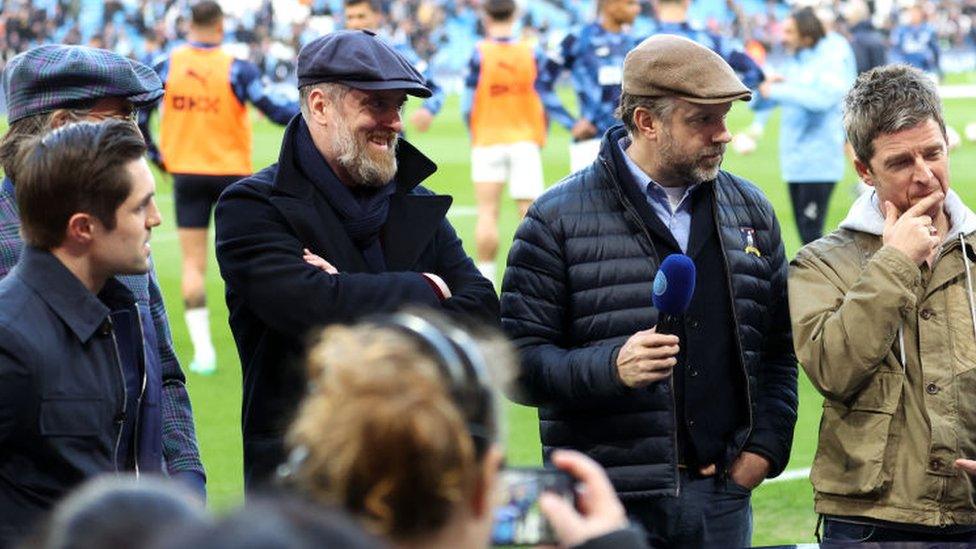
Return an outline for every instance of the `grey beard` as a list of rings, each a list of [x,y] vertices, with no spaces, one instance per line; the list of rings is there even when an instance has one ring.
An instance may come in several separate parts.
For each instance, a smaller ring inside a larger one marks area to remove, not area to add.
[[[334,144],[339,154],[337,158],[338,163],[345,168],[354,179],[356,184],[369,187],[382,187],[395,177],[397,170],[396,151],[399,139],[395,136],[389,155],[378,158],[371,156],[367,150],[367,144],[356,139],[347,126],[341,124],[334,136]]]

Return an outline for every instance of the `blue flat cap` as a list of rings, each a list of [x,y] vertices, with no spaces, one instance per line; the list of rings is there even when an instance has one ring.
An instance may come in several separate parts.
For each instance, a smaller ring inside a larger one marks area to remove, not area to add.
[[[433,92],[425,86],[425,78],[412,64],[384,40],[371,31],[361,30],[344,30],[327,34],[308,43],[300,51],[297,64],[298,87],[325,82],[342,84],[361,90],[403,90],[408,94],[423,98],[430,97]]]
[[[8,122],[62,108],[76,108],[106,97],[119,97],[127,99],[138,109],[153,105],[159,101],[163,94],[162,84],[156,73],[145,65],[110,51],[81,46],[43,45],[19,54],[10,60],[3,72],[3,84],[8,111]]]

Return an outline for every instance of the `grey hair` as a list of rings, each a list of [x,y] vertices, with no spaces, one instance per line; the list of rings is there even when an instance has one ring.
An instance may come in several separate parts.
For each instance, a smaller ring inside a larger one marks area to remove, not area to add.
[[[636,133],[636,126],[634,122],[634,115],[637,108],[643,108],[649,111],[657,118],[665,121],[669,121],[674,110],[675,104],[675,98],[668,96],[647,96],[635,95],[624,92],[621,94],[619,104],[615,112],[615,116],[622,120],[631,137]]]
[[[0,139],[0,166],[4,171],[7,177],[16,182],[17,178],[16,170],[17,166],[16,160],[21,146],[32,138],[44,133],[58,125],[81,121],[87,116],[87,112],[77,109],[58,109],[51,111],[28,116],[20,119],[10,124],[7,131]]]
[[[308,107],[308,98],[312,90],[318,89],[328,96],[333,103],[337,103],[341,101],[350,90],[348,86],[336,83],[322,82],[323,83],[311,84],[299,88],[299,97],[300,109],[303,117],[307,123],[310,117],[310,113]]]
[[[874,154],[874,141],[880,134],[890,134],[914,127],[930,119],[937,122],[945,139],[946,131],[940,98],[934,82],[920,70],[903,64],[880,66],[860,75],[844,100],[843,118],[846,134],[858,160],[868,165]]]

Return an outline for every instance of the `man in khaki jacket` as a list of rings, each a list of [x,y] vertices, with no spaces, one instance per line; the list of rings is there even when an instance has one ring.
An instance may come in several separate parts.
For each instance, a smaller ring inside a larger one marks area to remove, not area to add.
[[[839,229],[803,248],[790,266],[789,297],[796,354],[815,387],[825,396],[819,442],[811,476],[815,492],[815,509],[824,519],[824,541],[891,541],[914,540],[976,542],[976,509],[973,483],[955,460],[976,455],[976,339],[972,263],[976,256],[976,216],[949,187],[949,163],[941,105],[935,87],[924,74],[908,66],[879,67],[860,76],[845,100],[844,122],[859,177],[874,190],[857,199]]]

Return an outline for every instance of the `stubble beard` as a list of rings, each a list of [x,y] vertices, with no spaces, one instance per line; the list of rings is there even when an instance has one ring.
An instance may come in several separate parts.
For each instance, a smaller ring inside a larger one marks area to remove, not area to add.
[[[720,169],[725,150],[725,144],[718,144],[700,153],[693,158],[675,151],[675,141],[665,128],[663,144],[659,151],[662,161],[662,165],[666,167],[674,179],[681,181],[688,185],[692,185],[715,179]],[[719,160],[712,166],[705,164],[704,157],[719,154]]]

